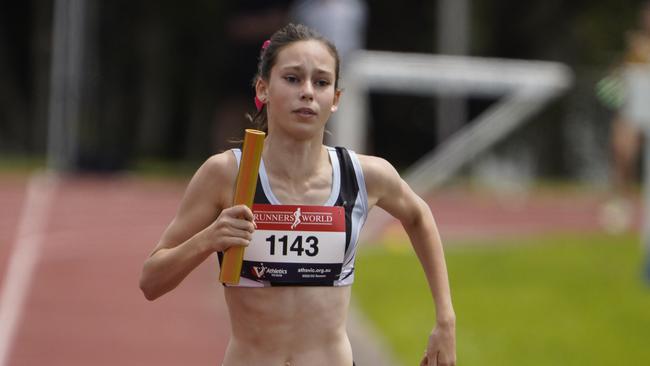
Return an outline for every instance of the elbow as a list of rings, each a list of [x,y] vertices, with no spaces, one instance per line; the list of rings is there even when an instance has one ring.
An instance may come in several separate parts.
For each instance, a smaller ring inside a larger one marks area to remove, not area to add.
[[[139,287],[143,294],[146,299],[150,301],[153,301],[160,297],[161,295],[160,291],[157,290],[155,285],[151,279],[151,276],[147,274],[146,268],[147,270],[146,263],[144,268],[139,282]]]
[[[143,294],[145,298],[149,301],[153,301],[157,299],[160,295],[156,293],[150,284],[146,281],[145,282],[144,276],[140,279],[139,287]]]
[[[148,287],[141,282],[140,285],[140,289],[142,292],[144,296],[148,301],[153,301],[155,300],[160,296],[157,294]]]
[[[426,202],[421,198],[417,196],[417,203],[413,210],[410,210],[410,215],[402,221],[402,225],[407,229],[414,230],[425,225],[428,220],[433,220],[433,216],[431,212],[430,208]]]

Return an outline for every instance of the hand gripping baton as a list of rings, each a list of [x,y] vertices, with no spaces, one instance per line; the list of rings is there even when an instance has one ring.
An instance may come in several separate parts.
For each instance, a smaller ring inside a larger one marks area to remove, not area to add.
[[[252,208],[254,198],[265,135],[264,132],[252,129],[246,129],[240,164],[236,184],[234,205],[244,204],[250,208]],[[221,265],[220,282],[227,284],[239,284],[244,252],[244,247],[236,246],[230,248],[225,251]]]

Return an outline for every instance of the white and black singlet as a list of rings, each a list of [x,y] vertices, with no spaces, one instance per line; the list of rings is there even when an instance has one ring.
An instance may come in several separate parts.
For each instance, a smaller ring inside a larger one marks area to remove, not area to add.
[[[240,281],[237,287],[301,286],[345,286],[353,284],[355,258],[360,231],[368,215],[368,200],[364,177],[357,155],[352,151],[339,147],[327,147],[332,168],[332,183],[330,196],[322,206],[304,205],[284,205],[273,195],[263,160],[260,165],[256,191],[254,200],[253,211],[257,227],[250,244],[245,251]],[[233,149],[234,154],[239,165],[241,158],[241,150]],[[222,259],[222,253],[218,253],[220,264]]]

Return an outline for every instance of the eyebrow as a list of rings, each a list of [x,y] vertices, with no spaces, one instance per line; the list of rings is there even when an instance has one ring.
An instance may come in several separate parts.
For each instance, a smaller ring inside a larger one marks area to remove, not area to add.
[[[281,71],[288,71],[292,70],[299,71],[303,72],[303,68],[302,66],[294,65],[291,65],[287,66],[281,67]],[[333,72],[328,70],[317,68],[316,71],[317,74],[322,74],[333,75]]]

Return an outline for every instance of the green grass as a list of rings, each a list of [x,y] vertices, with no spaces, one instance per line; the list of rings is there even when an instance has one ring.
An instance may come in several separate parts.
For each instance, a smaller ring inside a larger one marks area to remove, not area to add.
[[[176,181],[181,180],[185,181],[190,179],[203,161],[177,161],[158,159],[140,159],[132,162],[129,166],[122,170],[115,171],[114,173],[122,174],[127,173],[144,179],[167,180]],[[6,155],[0,157],[0,174],[28,174],[37,170],[42,170],[46,168],[46,158],[42,156]]]
[[[26,156],[10,155],[6,155],[0,156],[0,172],[5,173],[27,174],[35,170],[44,169],[46,164],[45,158],[41,156]]]
[[[128,170],[131,173],[139,177],[154,179],[166,179],[174,181],[181,180],[185,181],[190,179],[203,162],[191,161],[177,161],[154,159],[139,159],[132,163]]]
[[[642,256],[638,237],[634,235],[616,236],[594,236],[562,235],[495,242],[467,243],[447,247],[446,252],[457,319],[457,352],[460,365],[628,365],[650,364],[650,288],[641,281]],[[406,365],[417,365],[435,318],[432,301],[420,266],[411,250],[395,250],[395,246],[367,247],[358,254],[354,290],[356,301],[392,346],[397,357]]]

